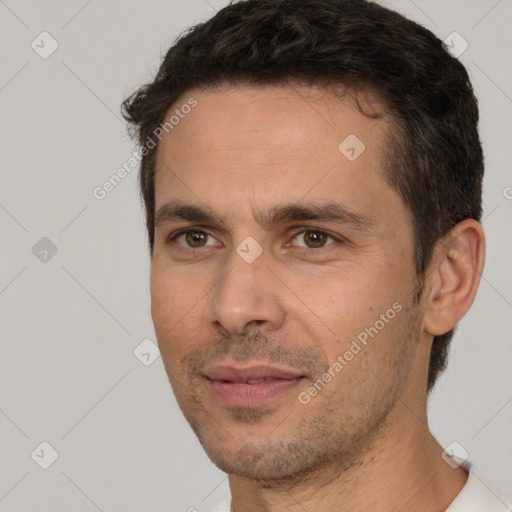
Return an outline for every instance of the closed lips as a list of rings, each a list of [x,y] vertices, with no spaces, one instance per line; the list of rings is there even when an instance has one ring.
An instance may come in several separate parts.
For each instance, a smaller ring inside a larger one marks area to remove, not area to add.
[[[204,373],[209,380],[220,381],[235,383],[244,383],[255,384],[266,381],[280,379],[292,380],[304,377],[306,376],[300,373],[268,366],[255,366],[243,368],[239,368],[232,366],[217,365],[206,369]]]

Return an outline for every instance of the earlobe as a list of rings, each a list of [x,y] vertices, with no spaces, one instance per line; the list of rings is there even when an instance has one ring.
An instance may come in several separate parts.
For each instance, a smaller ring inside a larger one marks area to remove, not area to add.
[[[481,224],[473,219],[466,219],[455,226],[436,246],[427,278],[430,285],[426,288],[429,292],[425,305],[424,330],[434,336],[441,335],[451,330],[469,309],[475,298],[484,264],[485,240]]]

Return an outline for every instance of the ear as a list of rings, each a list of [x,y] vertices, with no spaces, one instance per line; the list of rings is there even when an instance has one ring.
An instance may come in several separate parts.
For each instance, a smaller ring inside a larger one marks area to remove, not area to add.
[[[444,334],[453,328],[469,309],[473,302],[477,291],[483,269],[485,256],[485,238],[481,224],[474,219],[466,219],[455,226],[435,247],[432,262],[427,272],[425,287],[426,294],[425,301],[424,330],[434,336]]]

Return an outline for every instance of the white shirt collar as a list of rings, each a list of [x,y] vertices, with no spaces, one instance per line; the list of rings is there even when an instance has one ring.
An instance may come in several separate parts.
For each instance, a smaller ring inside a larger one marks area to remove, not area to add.
[[[446,511],[447,512],[512,512],[512,505],[504,495],[489,484],[474,468],[472,463],[467,460],[465,461],[457,456],[452,457],[465,469],[469,472],[468,479],[465,485]]]

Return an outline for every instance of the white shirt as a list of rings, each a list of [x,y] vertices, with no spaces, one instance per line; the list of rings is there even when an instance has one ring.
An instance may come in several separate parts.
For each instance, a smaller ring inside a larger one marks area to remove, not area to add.
[[[494,488],[476,472],[469,460],[464,462],[459,457],[452,457],[464,468],[469,471],[468,479],[465,485],[445,512],[512,512],[512,504],[503,494]]]
[[[469,472],[468,478],[465,485],[445,512],[512,512],[512,503],[501,493],[495,489],[477,473],[469,461],[463,461],[457,457],[452,457],[464,468]],[[210,512],[230,512],[231,497],[227,497]]]

